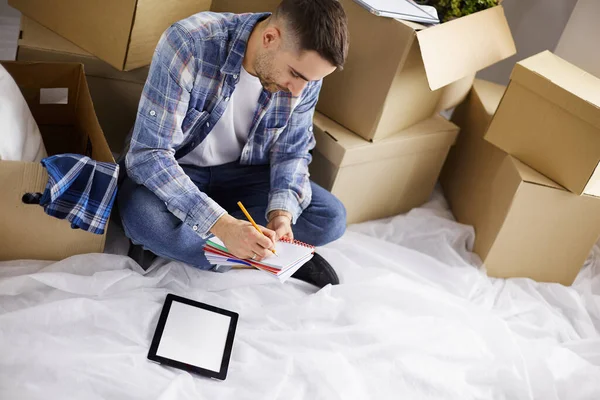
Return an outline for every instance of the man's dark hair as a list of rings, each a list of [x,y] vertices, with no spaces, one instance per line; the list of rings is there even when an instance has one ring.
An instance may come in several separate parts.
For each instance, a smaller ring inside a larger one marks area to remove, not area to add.
[[[291,35],[295,37],[301,50],[312,50],[316,52],[323,58],[338,68],[343,68],[348,52],[348,33],[346,13],[338,0],[283,0],[274,13],[275,19],[285,19]]]

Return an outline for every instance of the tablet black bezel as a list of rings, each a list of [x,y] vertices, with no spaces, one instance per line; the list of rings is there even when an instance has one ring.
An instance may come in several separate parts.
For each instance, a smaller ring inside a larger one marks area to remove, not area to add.
[[[231,355],[236,328],[239,315],[237,313],[172,294],[167,294],[147,357],[150,360],[165,365],[200,375],[221,380],[225,380],[226,378]],[[174,301],[224,315],[230,317],[230,322],[221,364],[220,371],[213,371],[156,355],[171,306]]]

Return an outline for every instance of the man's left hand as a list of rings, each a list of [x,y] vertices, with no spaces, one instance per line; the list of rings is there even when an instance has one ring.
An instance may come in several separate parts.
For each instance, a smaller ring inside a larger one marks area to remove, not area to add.
[[[290,213],[284,211],[276,210],[269,213],[269,222],[267,228],[272,230],[276,232],[276,240],[283,238],[285,238],[289,240],[293,240],[293,233],[291,225],[292,217]]]

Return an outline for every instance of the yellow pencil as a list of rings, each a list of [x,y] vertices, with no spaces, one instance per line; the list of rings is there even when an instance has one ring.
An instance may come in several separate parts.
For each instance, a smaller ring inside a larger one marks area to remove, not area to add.
[[[259,227],[255,222],[243,205],[240,201],[236,202],[249,221],[255,228],[259,233],[263,234],[263,233]],[[274,249],[270,249],[270,250],[274,255],[278,256]]]

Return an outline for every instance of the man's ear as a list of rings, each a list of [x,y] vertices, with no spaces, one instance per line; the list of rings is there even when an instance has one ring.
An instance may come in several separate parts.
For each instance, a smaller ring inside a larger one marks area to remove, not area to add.
[[[269,48],[278,47],[281,41],[281,33],[279,29],[273,26],[270,26],[265,29],[262,36],[262,43],[265,48]]]

